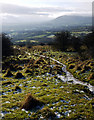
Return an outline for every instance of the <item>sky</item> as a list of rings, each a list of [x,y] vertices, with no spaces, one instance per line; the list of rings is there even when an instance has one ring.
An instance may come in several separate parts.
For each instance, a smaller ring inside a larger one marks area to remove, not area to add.
[[[87,16],[91,16],[92,14],[92,2],[93,0],[62,0],[0,0],[0,17],[2,17],[2,22],[7,23],[33,23],[46,21],[57,18],[57,17],[65,15],[76,15]]]

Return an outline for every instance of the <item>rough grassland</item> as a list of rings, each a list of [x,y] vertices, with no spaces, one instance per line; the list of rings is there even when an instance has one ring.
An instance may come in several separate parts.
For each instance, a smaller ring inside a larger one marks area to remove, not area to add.
[[[17,119],[30,120],[83,120],[93,120],[94,118],[94,98],[93,94],[91,94],[88,88],[82,85],[76,84],[75,86],[71,81],[69,82],[63,82],[57,77],[57,73],[63,76],[67,75],[61,70],[62,66],[51,60],[34,55],[35,53],[40,54],[46,55],[47,56],[52,57],[67,65],[67,69],[74,74],[74,76],[78,77],[79,79],[80,80],[91,83],[93,86],[94,84],[94,79],[92,74],[94,73],[93,71],[94,65],[93,60],[83,62],[76,59],[78,58],[72,57],[76,55],[74,54],[63,53],[59,52],[53,51],[47,46],[43,47],[39,46],[30,49],[24,48],[19,48],[21,54],[17,56],[13,56],[7,59],[3,64],[3,68],[2,73],[3,71],[2,80],[2,89],[0,92],[0,96],[2,96],[2,109],[1,116],[3,120]],[[81,72],[85,70],[87,72]],[[22,106],[25,105],[25,107]]]

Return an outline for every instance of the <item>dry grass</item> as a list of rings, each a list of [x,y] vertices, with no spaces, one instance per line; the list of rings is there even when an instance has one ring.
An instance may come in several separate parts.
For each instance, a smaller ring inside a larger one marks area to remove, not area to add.
[[[29,93],[26,97],[25,101],[23,102],[22,103],[21,109],[25,108],[23,109],[27,110],[30,110],[35,107],[38,106],[42,105],[44,103],[40,101],[35,98]]]

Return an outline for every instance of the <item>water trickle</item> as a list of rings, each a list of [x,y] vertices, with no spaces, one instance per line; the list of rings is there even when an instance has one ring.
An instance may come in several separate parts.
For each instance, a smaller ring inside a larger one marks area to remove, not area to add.
[[[5,103],[10,103],[10,101],[6,101]]]

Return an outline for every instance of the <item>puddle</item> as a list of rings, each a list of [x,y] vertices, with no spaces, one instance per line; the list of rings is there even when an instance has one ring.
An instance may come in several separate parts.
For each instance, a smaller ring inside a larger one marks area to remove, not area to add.
[[[60,88],[65,88],[62,86],[60,86]]]
[[[69,106],[74,107],[76,106],[76,104],[72,104]]]
[[[6,101],[5,103],[10,103],[10,101]]]
[[[56,117],[59,118],[62,116],[59,112],[55,112]]]
[[[67,111],[62,113],[66,116],[69,116],[69,113],[72,111],[70,110]]]
[[[14,85],[11,85],[11,87],[14,87]]]
[[[10,109],[13,111],[17,109],[20,109],[18,107],[14,106],[14,107]]]
[[[9,89],[6,93],[13,91]]]
[[[37,93],[33,93],[35,94],[39,94],[41,92],[35,92]]]
[[[60,101],[60,102],[67,103],[69,103],[69,101],[61,100]]]
[[[24,85],[23,84],[19,84],[20,87]]]
[[[12,93],[15,94],[22,93],[22,90],[20,89],[15,89],[15,92]]]
[[[21,88],[18,87],[14,90],[17,92],[21,93],[22,92]]]
[[[92,100],[87,96],[85,95],[83,98],[87,100]]]
[[[21,110],[24,111],[27,113],[28,113],[28,111],[24,109]]]
[[[37,87],[33,86],[32,88],[35,89]]]
[[[2,95],[7,95],[6,92],[2,92]]]

